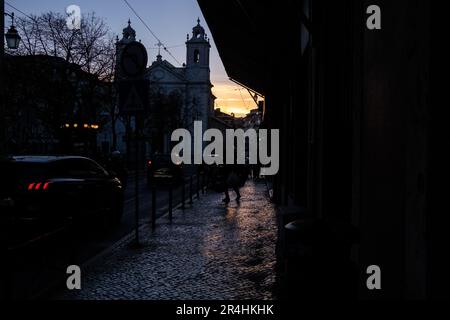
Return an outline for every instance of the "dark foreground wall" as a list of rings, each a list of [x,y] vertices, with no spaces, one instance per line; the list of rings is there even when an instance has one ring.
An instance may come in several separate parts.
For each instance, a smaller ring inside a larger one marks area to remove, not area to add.
[[[429,124],[433,111],[430,104],[430,4],[427,0],[327,1],[282,1],[266,3],[251,1],[199,1],[227,70],[232,77],[265,95],[266,104],[265,123],[267,127],[281,129],[281,168],[274,180],[274,199],[283,210],[302,212],[300,216],[352,224],[359,230],[360,240],[353,248],[351,255],[359,271],[359,297],[372,299],[441,297],[446,295],[445,270],[449,270],[445,261],[445,245],[449,243],[445,229],[447,218],[436,210],[436,185],[432,181],[436,148],[430,144],[434,128]],[[382,291],[368,291],[366,285],[366,268],[371,265],[380,265],[382,273]],[[376,4],[382,9],[382,30],[367,30],[367,7]]]
[[[430,20],[429,3],[425,1],[375,1],[382,9],[382,31],[364,31],[363,77],[363,94],[361,107],[357,120],[361,131],[356,135],[361,145],[355,157],[355,165],[361,169],[354,176],[354,183],[360,186],[354,189],[359,201],[359,210],[354,210],[354,219],[363,235],[359,252],[359,261],[361,265],[379,264],[383,272],[383,291],[379,294],[383,297],[397,297],[418,298],[427,296],[427,269],[429,265],[427,258],[427,220],[432,212],[427,212],[428,162],[429,117],[430,111],[429,88]],[[374,3],[365,0],[367,6]]]

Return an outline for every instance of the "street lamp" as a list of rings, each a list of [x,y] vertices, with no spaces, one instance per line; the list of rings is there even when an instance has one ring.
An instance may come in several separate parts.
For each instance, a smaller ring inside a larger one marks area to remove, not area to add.
[[[11,27],[5,35],[5,36],[7,43],[8,48],[14,50],[18,49],[21,38],[16,29],[14,25],[14,13],[9,14],[7,13],[3,13],[6,15],[10,17],[11,17],[12,21]]]

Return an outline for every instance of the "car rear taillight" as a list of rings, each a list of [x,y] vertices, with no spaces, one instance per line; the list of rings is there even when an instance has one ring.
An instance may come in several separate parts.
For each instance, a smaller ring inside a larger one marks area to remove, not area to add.
[[[39,182],[35,183],[30,183],[28,186],[28,190],[31,191],[47,190],[50,184],[50,182]]]
[[[148,161],[147,164],[148,168],[149,167],[152,165],[152,161]]]

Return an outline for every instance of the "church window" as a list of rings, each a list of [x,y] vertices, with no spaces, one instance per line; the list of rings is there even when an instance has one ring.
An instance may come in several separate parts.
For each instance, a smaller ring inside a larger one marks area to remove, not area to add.
[[[195,63],[199,63],[200,61],[200,54],[199,50],[195,50],[194,53],[194,61]]]

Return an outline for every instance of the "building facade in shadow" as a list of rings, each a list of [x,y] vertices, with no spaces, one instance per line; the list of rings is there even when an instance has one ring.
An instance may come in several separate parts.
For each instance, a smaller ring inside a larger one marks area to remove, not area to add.
[[[353,286],[358,297],[371,299],[444,297],[449,295],[445,291],[445,239],[442,225],[448,220],[434,211],[431,177],[432,157],[430,115],[432,111],[429,97],[430,41],[430,4],[426,1],[332,1],[316,0],[264,2],[251,0],[216,1],[198,0],[229,76],[265,97],[264,127],[281,130],[280,153],[280,171],[274,178],[274,199],[280,210],[280,230],[291,220],[303,221],[300,227],[313,232],[313,241],[322,243],[316,247],[326,251],[327,245],[339,239],[351,249],[351,254],[344,250],[341,255],[348,255],[355,268],[347,282],[333,284]],[[372,265],[380,266],[382,273],[382,290],[368,290],[366,286],[366,268]],[[371,30],[367,27],[368,7],[374,4],[381,8],[381,30]],[[323,269],[339,277],[332,264]],[[330,290],[329,285],[323,284],[318,293]],[[279,236],[288,241],[305,241],[286,239],[282,229]],[[300,273],[305,271],[301,265],[296,269]],[[327,262],[340,260],[337,255]],[[342,272],[352,268],[349,264]],[[305,227],[304,221],[312,222]]]

